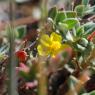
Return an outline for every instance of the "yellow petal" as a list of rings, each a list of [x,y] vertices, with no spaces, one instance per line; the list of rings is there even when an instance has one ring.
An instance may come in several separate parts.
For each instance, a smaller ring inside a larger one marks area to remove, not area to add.
[[[51,51],[55,51],[59,49],[60,49],[61,45],[61,43],[57,41],[52,41],[52,43],[49,48],[50,48]]]
[[[48,55],[48,51],[46,47],[45,49],[42,45],[38,45],[37,49],[39,54],[39,55],[43,56]]]
[[[57,50],[52,52],[51,56],[54,57],[61,52],[70,47],[68,44],[63,44],[60,49]]]
[[[62,41],[62,37],[56,33],[54,32],[53,32],[50,37],[51,41],[56,41],[61,42]]]
[[[39,54],[40,55],[44,55],[43,49],[41,45],[38,45],[37,49]]]
[[[49,46],[51,43],[50,39],[48,35],[45,34],[41,36],[40,43],[45,47],[49,47]]]
[[[42,34],[40,41],[44,41],[44,42],[49,44],[51,41],[50,42],[50,37],[48,35],[44,34],[43,36]]]

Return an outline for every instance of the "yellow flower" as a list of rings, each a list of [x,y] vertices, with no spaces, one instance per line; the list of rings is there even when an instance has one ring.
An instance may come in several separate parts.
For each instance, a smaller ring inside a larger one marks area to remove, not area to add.
[[[70,47],[66,44],[62,44],[62,37],[56,33],[54,31],[50,36],[50,37],[46,34],[42,35],[40,41],[40,43],[37,48],[39,55],[44,56],[51,55],[53,57],[61,51],[64,50],[64,49]]]

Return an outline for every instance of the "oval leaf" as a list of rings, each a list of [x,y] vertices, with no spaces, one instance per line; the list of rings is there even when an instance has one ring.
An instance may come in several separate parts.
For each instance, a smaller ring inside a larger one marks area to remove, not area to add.
[[[65,20],[62,22],[68,25],[68,29],[72,29],[74,27],[78,24],[78,20],[73,18],[69,18]]]
[[[54,20],[57,14],[57,9],[58,8],[54,7],[52,8],[51,8],[48,14],[48,17],[52,18]]]

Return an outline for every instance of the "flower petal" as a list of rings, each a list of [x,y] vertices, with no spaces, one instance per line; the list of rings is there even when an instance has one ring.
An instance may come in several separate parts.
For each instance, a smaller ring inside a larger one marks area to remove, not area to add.
[[[43,56],[48,55],[48,51],[46,47],[45,49],[42,45],[38,45],[37,49],[39,54],[39,55]]]
[[[61,42],[62,41],[62,37],[56,33],[54,32],[53,32],[50,37],[51,41],[56,41]]]
[[[43,36],[42,34],[40,41],[43,41],[49,44],[51,41],[50,42],[50,37],[48,35],[44,34]]]

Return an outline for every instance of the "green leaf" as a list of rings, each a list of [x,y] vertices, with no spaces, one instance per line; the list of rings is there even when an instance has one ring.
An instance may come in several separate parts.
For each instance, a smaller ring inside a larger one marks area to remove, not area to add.
[[[95,28],[95,23],[91,22],[89,22],[83,25],[85,30],[87,31],[88,30],[94,26]]]
[[[85,50],[86,48],[79,44],[77,44],[77,48],[80,52]]]
[[[74,27],[78,24],[78,20],[74,18],[68,18],[66,19],[62,22],[68,25],[68,29],[72,29]]]
[[[85,9],[85,5],[79,5],[75,7],[75,11],[76,11],[78,16],[81,17],[82,17]]]
[[[59,12],[56,17],[56,21],[57,25],[58,23],[63,21],[66,17],[66,14],[63,12]]]
[[[82,37],[84,33],[84,28],[85,27],[81,26],[77,28],[79,29],[76,30],[76,33],[77,37]]]
[[[91,34],[95,29],[95,23],[91,22],[89,22],[83,25],[84,29],[86,35]]]
[[[84,5],[88,5],[89,4],[89,0],[82,0],[82,4]]]
[[[68,25],[63,23],[59,22],[58,27],[59,30],[63,31],[68,30]]]
[[[26,26],[21,26],[16,28],[17,38],[21,39],[22,38],[26,35]]]
[[[72,35],[69,30],[66,35],[66,39],[69,41],[72,41],[73,43],[74,40]]]
[[[27,81],[30,79],[29,74],[26,73],[22,71],[19,71],[19,75]]]
[[[66,11],[66,14],[67,18],[76,18],[77,17],[77,13],[74,11]]]
[[[93,7],[88,7],[88,9],[86,9],[85,14],[95,14],[95,6],[91,6]]]
[[[54,20],[55,19],[58,12],[57,8],[56,7],[52,7],[54,8],[51,8],[48,14],[48,17],[52,18]]]
[[[87,47],[88,43],[88,40],[84,39],[86,38],[81,38],[80,42],[78,43],[84,47]]]
[[[90,93],[85,93],[81,95],[95,95],[95,91],[91,91]]]

